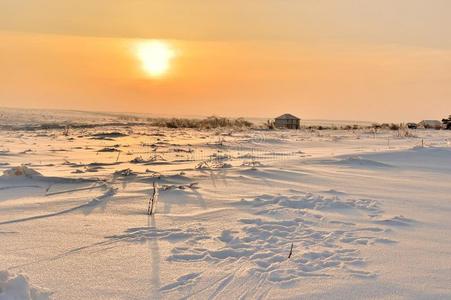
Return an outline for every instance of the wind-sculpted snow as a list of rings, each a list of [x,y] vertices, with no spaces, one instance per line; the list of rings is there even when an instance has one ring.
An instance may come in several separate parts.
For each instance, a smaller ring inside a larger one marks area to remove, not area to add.
[[[342,166],[358,168],[389,168],[394,166],[374,160],[362,158],[363,157],[349,157],[337,159],[319,160],[313,162],[321,164],[326,164]]]
[[[131,242],[144,242],[151,239],[160,239],[170,241],[170,242],[187,241],[191,243],[198,240],[209,239],[203,228],[194,228],[190,227],[183,230],[179,228],[164,229],[160,229],[153,227],[141,227],[137,228],[131,228],[122,234],[105,237],[112,242],[120,241]]]
[[[320,277],[359,278],[363,279],[377,277],[378,273],[362,253],[362,247],[371,247],[376,244],[389,247],[398,242],[390,237],[392,232],[401,222],[413,222],[403,217],[385,218],[383,210],[377,200],[350,198],[346,196],[325,197],[320,195],[291,190],[288,196],[266,194],[251,199],[239,201],[232,205],[250,217],[236,220],[236,224],[229,223],[230,229],[217,230],[212,220],[170,228],[159,228],[152,226],[130,228],[123,233],[106,237],[106,241],[92,246],[97,247],[108,247],[113,243],[144,243],[148,241],[168,241],[172,248],[169,255],[165,259],[172,264],[186,264],[190,266],[207,263],[216,266],[227,264],[233,271],[220,280],[215,288],[204,287],[199,291],[202,295],[219,296],[225,287],[256,278],[269,284],[291,284],[303,278]],[[191,272],[160,288],[160,292],[167,294],[182,292],[188,288],[194,293],[206,274],[202,272]],[[244,265],[245,272],[234,273]],[[292,246],[292,255],[289,255]]]
[[[0,271],[0,300],[46,300],[50,299],[51,292],[45,289],[35,286],[31,284],[27,276],[22,274],[13,274],[7,271]]]
[[[51,289],[55,299],[333,299],[449,298],[450,259],[447,251],[450,247],[450,149],[451,131],[415,131],[415,136],[399,136],[399,132],[355,130],[207,130],[155,128],[142,125],[61,128],[62,123],[50,128],[37,125],[33,130],[0,130],[0,182],[0,267],[17,274],[22,271],[30,275],[29,288],[36,282]],[[148,203],[156,187],[159,191],[153,216],[147,216]]]
[[[26,166],[22,165],[23,166],[18,166],[4,171],[2,176],[24,176],[28,177],[39,176],[43,176],[40,173]]]
[[[359,211],[364,213],[361,221],[370,222],[373,215],[383,214],[376,201],[361,199],[355,199],[325,198],[319,195],[307,194],[288,197],[265,195],[249,200],[243,200],[236,204],[242,209],[248,210],[258,217],[238,220],[241,225],[239,230],[224,230],[214,239],[222,245],[213,249],[196,244],[174,247],[168,260],[175,262],[197,262],[206,260],[215,264],[225,260],[229,263],[247,261],[252,263],[252,267],[247,271],[252,275],[263,275],[268,282],[287,282],[310,276],[343,276],[347,275],[367,278],[377,276],[376,272],[372,270],[360,252],[359,246],[370,246],[377,243],[386,244],[397,243],[386,236],[388,231],[382,227],[364,227],[351,223],[335,221],[327,216],[328,211],[341,211],[346,214],[355,211]],[[291,244],[294,245],[292,257],[288,259]]]
[[[8,224],[19,223],[41,219],[46,219],[74,212],[79,210],[86,214],[90,213],[98,206],[104,204],[106,200],[116,194],[117,188],[101,186],[106,189],[103,193],[98,196],[93,198],[87,202],[81,204],[76,206],[64,209],[59,211],[25,217],[9,220],[4,221],[0,221],[0,225]],[[72,192],[80,190],[84,191],[86,188],[70,190],[68,192]],[[61,194],[64,192],[59,192],[52,195]],[[88,188],[93,190],[93,187]],[[68,193],[65,190],[64,193]]]
[[[196,279],[198,279],[201,274],[202,273],[190,273],[179,277],[176,281],[176,282],[163,286],[160,290],[164,292],[168,292],[170,291],[179,289],[183,287],[184,288],[192,285],[195,283]]]
[[[282,208],[305,209],[321,210],[346,209],[359,209],[371,212],[378,213],[380,212],[379,205],[377,201],[369,199],[343,199],[339,197],[334,197],[328,198],[310,193],[304,193],[306,194],[291,196],[279,196],[263,195],[249,201],[242,199],[239,204],[255,207],[264,207],[272,205],[279,209]],[[266,209],[261,212],[267,211]]]

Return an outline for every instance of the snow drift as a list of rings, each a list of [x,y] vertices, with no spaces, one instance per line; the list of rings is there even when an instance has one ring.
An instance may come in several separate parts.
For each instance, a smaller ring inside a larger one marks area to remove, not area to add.
[[[8,271],[0,271],[0,300],[45,300],[50,299],[50,292],[42,288],[32,285],[26,275],[20,274],[17,275],[9,273]]]
[[[36,176],[42,176],[42,174],[36,171],[35,170],[24,165],[19,166],[15,167],[6,170],[4,171],[3,176],[11,176],[9,177],[16,176],[25,176],[29,177]]]

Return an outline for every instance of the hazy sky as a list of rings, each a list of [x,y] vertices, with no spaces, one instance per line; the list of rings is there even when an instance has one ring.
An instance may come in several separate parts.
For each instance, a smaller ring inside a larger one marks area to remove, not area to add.
[[[1,0],[0,8],[0,106],[44,108],[65,108],[95,110],[141,112],[169,115],[212,115],[269,117],[288,112],[306,118],[402,121],[441,117],[451,113],[451,0],[255,0],[237,1],[171,0],[153,1],[123,0],[76,0],[65,1]],[[150,40],[159,40],[166,44],[174,55],[164,76],[154,77],[145,72],[136,48]]]

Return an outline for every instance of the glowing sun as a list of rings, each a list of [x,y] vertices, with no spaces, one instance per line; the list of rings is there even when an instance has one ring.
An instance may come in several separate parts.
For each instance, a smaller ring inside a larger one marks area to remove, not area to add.
[[[169,70],[171,62],[175,55],[175,53],[168,43],[161,41],[155,40],[144,42],[137,45],[137,49],[136,54],[140,61],[141,61],[143,70],[151,77],[160,77],[166,74]]]

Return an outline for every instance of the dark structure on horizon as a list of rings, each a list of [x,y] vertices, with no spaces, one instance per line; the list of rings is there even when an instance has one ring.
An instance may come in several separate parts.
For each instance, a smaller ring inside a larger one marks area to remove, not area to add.
[[[301,128],[300,127],[300,118],[297,117],[293,115],[287,113],[275,118],[274,126],[277,128],[297,129]]]
[[[451,115],[448,116],[450,117],[442,119],[443,127],[445,129],[451,130]]]
[[[424,120],[418,123],[418,128],[429,129],[435,129],[437,130],[442,129],[442,123],[438,120]]]

